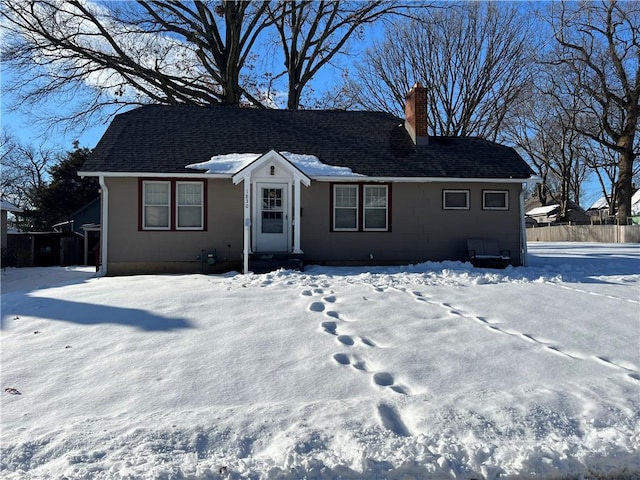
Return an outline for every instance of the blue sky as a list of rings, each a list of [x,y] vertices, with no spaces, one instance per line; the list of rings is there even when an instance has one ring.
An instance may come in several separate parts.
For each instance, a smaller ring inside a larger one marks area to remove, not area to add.
[[[57,150],[64,152],[72,149],[72,144],[75,140],[79,141],[81,147],[94,148],[109,124],[97,120],[90,126],[82,130],[65,131],[61,128],[46,129],[44,125],[35,122],[35,115],[24,109],[17,111],[9,111],[7,107],[12,98],[7,98],[4,87],[11,82],[11,73],[2,68],[1,73],[2,91],[1,114],[0,121],[3,127],[25,144]],[[327,65],[314,82],[314,86],[318,91],[322,91],[326,85],[339,82],[340,70]],[[583,206],[588,207],[601,196],[599,186],[595,181],[585,182],[583,189]],[[370,42],[372,38],[381,35],[383,30],[380,25],[369,29],[366,42],[355,42],[354,49],[362,49]],[[339,57],[333,64],[347,65],[352,61],[352,57]],[[64,108],[64,105],[54,105],[57,110]],[[274,60],[271,55],[267,57],[271,57],[271,63],[281,63]],[[358,52],[352,52],[356,58]],[[49,104],[46,108],[52,108]]]

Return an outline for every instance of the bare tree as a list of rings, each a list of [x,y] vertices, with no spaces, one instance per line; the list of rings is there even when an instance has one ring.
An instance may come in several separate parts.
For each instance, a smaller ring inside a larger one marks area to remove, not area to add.
[[[13,136],[4,130],[1,135],[2,153],[1,161],[0,184],[2,198],[7,200],[22,208],[29,209],[33,207],[32,202],[34,193],[46,185],[49,169],[57,160],[58,152],[42,147],[35,147],[31,145],[22,144]]]
[[[569,202],[580,203],[582,186],[591,167],[592,153],[591,140],[575,130],[574,126],[583,114],[581,110],[582,100],[579,91],[572,87],[571,78],[563,74],[563,68],[554,67],[539,71],[530,94],[526,100],[519,104],[517,113],[505,130],[505,138],[520,149],[536,169],[543,181],[536,190],[543,206],[547,201],[547,194],[553,194],[553,201],[560,202],[561,218],[566,215]]]
[[[301,94],[305,86],[317,73],[339,53],[344,53],[347,42],[355,36],[361,35],[363,27],[390,15],[406,15],[408,10],[423,5],[393,1],[374,1],[366,2],[338,0],[330,1],[291,0],[279,2],[269,9],[269,14],[278,33],[284,57],[285,71],[278,75],[287,75],[287,108],[294,111],[300,107]]]
[[[573,119],[566,114],[577,115],[577,109],[564,111],[567,103],[560,105],[556,98],[545,94],[536,88],[526,102],[522,102],[515,117],[516,121],[511,122],[505,133],[510,143],[514,144],[535,169],[542,181],[536,186],[535,194],[543,206],[552,201],[560,204],[560,217],[566,217],[570,201],[579,203],[581,190],[587,171],[588,140],[572,129]]]
[[[185,2],[173,0],[157,0],[103,4],[79,0],[42,0],[26,2],[19,0],[2,0],[0,11],[5,39],[2,50],[3,60],[20,72],[13,85],[7,88],[18,96],[18,103],[30,105],[40,104],[53,97],[80,96],[80,111],[74,112],[76,120],[86,119],[86,115],[100,111],[106,106],[121,108],[126,105],[150,103],[209,105],[238,105],[243,94],[250,102],[258,103],[240,84],[240,73],[258,36],[272,21],[265,15],[267,3],[233,1],[211,2]]]
[[[550,16],[557,47],[547,57],[547,64],[562,67],[571,81],[581,103],[579,107],[580,114],[574,117],[573,128],[581,134],[616,152],[618,156],[615,201],[617,208],[617,219],[624,223],[631,214],[632,178],[634,170],[635,148],[638,127],[640,88],[640,3],[609,0],[598,2],[569,2],[558,5],[552,4]]]
[[[490,139],[496,139],[504,123],[508,120],[512,107],[530,82],[531,55],[530,50],[533,46],[529,23],[517,5],[495,4],[488,2],[449,4],[446,8],[425,10],[419,21],[402,22],[387,30],[384,41],[376,43],[367,53],[352,84],[361,105],[366,108],[399,113],[403,111],[405,94],[415,82],[421,82],[427,89],[427,112],[431,135],[475,135]]]

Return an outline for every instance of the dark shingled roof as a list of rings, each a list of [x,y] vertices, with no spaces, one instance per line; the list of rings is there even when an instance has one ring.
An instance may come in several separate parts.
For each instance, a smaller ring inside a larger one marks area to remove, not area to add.
[[[430,137],[428,146],[414,146],[403,125],[403,120],[390,114],[364,111],[264,110],[230,107],[206,107],[149,105],[117,115],[83,167],[84,172],[183,173],[200,173],[184,167],[189,164],[207,161],[213,156],[234,153],[265,153],[271,150],[315,155],[325,164],[350,168],[355,173],[372,177],[528,178],[533,172],[514,149],[478,138],[446,137]]]

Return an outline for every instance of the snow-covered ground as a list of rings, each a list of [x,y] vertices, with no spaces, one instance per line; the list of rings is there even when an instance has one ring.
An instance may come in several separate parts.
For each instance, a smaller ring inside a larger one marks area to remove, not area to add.
[[[91,268],[8,269],[2,272],[1,441],[0,477],[8,479],[36,478],[279,479],[416,479],[524,477],[637,478],[640,474],[640,245],[530,244],[530,266],[499,271],[476,269],[462,262],[429,263],[402,268],[367,269],[310,267],[304,272],[281,271],[262,275],[201,275],[94,278]]]

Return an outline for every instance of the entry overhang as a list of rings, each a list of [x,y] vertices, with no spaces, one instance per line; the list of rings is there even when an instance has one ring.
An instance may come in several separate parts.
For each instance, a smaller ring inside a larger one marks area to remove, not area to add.
[[[243,182],[244,214],[244,232],[243,249],[244,261],[243,269],[244,273],[248,273],[248,258],[252,251],[251,242],[252,211],[256,212],[255,204],[257,200],[254,185],[256,181],[277,180],[284,180],[288,184],[293,186],[294,201],[293,216],[293,238],[292,253],[302,253],[300,246],[300,185],[309,186],[311,182],[310,178],[295,165],[280,153],[273,149],[246,165],[233,175],[232,180],[235,185]],[[253,202],[250,200],[253,194]]]
[[[270,164],[270,163],[279,168],[281,168],[295,180],[306,186],[310,186],[311,179],[295,165],[280,153],[272,150],[259,157],[248,165],[247,165],[233,175],[232,180],[235,185],[246,179],[251,179],[253,172],[257,171]]]

